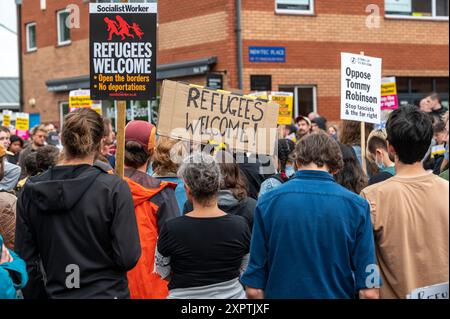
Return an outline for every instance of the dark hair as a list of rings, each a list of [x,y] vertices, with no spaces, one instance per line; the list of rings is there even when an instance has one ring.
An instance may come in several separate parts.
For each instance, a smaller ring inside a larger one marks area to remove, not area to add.
[[[432,92],[426,97],[428,97],[433,100],[438,100],[439,104],[441,101],[440,95],[436,92]]]
[[[8,128],[4,126],[0,126],[0,132],[10,133],[10,132],[9,128]]]
[[[67,157],[84,157],[99,151],[100,144],[104,134],[103,118],[96,112],[90,109],[84,108],[70,113],[65,116],[64,123],[61,136],[61,140]]]
[[[308,135],[298,142],[295,149],[295,158],[298,163],[302,165],[308,165],[312,163],[316,164],[320,168],[327,166],[330,172],[338,171],[343,165],[342,154],[338,143],[324,132],[320,130],[319,132]]]
[[[378,136],[374,136],[369,140],[368,145],[368,149],[371,154],[375,154],[377,149],[381,148],[386,151],[388,150],[387,143],[387,141],[382,138]]]
[[[5,156],[1,157],[0,158],[0,179],[1,181],[4,177],[4,168]]]
[[[47,145],[40,148],[36,151],[36,162],[37,168],[39,172],[43,172],[52,167],[56,165],[58,161],[60,153],[59,149],[56,147],[51,145]]]
[[[395,150],[396,154],[401,162],[405,164],[413,164],[422,160],[429,149],[434,134],[432,124],[430,118],[425,114],[412,106],[405,106],[407,107],[402,107],[392,112],[386,124],[388,140]]]
[[[23,139],[16,135],[12,135],[10,138],[10,142],[11,144],[17,142],[19,142],[21,146],[22,148],[24,144],[24,143]]]
[[[280,170],[280,172],[285,172],[286,166],[288,162],[293,160],[293,155],[292,157],[293,152],[295,149],[295,144],[292,140],[286,139],[279,139],[278,142],[278,161],[279,159],[281,165]]]
[[[359,195],[363,189],[368,185],[368,179],[363,172],[360,164],[358,160],[355,152],[353,148],[342,144],[339,144],[342,153],[343,161],[343,166],[337,173],[334,177],[336,182],[351,191]]]
[[[245,181],[238,165],[234,161],[233,154],[224,151],[220,151],[216,154],[215,158],[219,165],[221,173],[221,182],[220,189],[226,189],[231,190],[235,198],[239,200],[239,201],[245,199],[248,195],[248,190],[247,185]]]
[[[435,135],[436,134],[440,133],[445,132],[446,128],[446,122],[445,124],[442,120],[438,120],[438,121],[434,123],[433,127],[433,131]]]
[[[126,143],[125,148],[125,157],[124,161],[126,166],[131,167],[137,169],[141,167],[147,163],[149,161],[150,155],[144,148],[142,145],[137,142],[133,141],[130,141]]]
[[[103,118],[104,132],[103,137],[106,137],[110,135],[111,131],[110,125],[112,125],[112,123],[110,119],[108,118]]]
[[[321,129],[325,131],[327,129],[326,122],[327,124],[327,120],[325,118],[321,117],[316,117],[315,119],[311,120],[311,122],[317,124],[317,126]]]
[[[24,164],[25,172],[27,176],[34,176],[38,174],[39,172],[39,170],[37,164],[37,152],[32,152],[26,156],[24,160]]]
[[[356,121],[352,121],[344,120],[339,130],[339,140],[342,144],[350,146],[361,145],[361,123]],[[365,124],[366,138],[367,138],[373,129],[373,124],[367,123]]]

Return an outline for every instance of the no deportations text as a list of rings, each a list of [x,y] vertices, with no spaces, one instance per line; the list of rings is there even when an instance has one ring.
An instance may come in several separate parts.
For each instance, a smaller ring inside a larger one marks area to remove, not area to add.
[[[117,92],[122,91],[145,91],[146,89],[146,85],[130,84],[109,84],[108,86],[108,90],[111,91]]]

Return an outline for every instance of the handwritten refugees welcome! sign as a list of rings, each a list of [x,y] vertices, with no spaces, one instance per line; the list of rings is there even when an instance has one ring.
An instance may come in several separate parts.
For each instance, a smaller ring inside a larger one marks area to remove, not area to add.
[[[90,50],[91,96],[93,100],[149,100],[156,97],[156,41],[157,19],[157,7],[156,3],[124,4],[104,3],[100,4],[90,4]]]
[[[225,143],[229,149],[257,154],[273,155],[277,138],[278,104],[246,96],[242,96],[223,91],[216,91],[197,86],[165,80],[162,86],[158,125],[158,134],[164,136],[190,141],[205,143],[212,139],[216,141]]]

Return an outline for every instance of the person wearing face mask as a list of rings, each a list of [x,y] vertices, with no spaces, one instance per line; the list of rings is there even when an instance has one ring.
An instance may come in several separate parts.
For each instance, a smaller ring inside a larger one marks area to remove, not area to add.
[[[295,148],[295,143],[288,139],[279,139],[278,142],[278,167],[277,169],[278,173],[270,177],[263,182],[258,196],[260,197],[264,194],[274,189],[289,180],[295,173],[294,162],[293,164],[292,154]]]
[[[388,152],[387,138],[387,134],[385,129],[381,129],[372,131],[368,139],[367,148],[366,152],[370,161],[375,163],[379,167],[379,172],[371,177],[369,180],[369,186],[386,180],[394,176],[396,172],[395,169],[395,163],[391,159]]]

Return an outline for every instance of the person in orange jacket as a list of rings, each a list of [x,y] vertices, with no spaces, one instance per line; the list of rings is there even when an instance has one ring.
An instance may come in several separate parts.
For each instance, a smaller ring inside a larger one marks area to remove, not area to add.
[[[128,183],[132,193],[138,226],[140,241],[142,249],[142,254],[135,268],[128,272],[129,289],[132,299],[165,299],[168,294],[167,282],[163,280],[153,271],[156,245],[158,238],[159,231],[166,221],[180,215],[174,191],[176,184],[167,182],[162,182],[150,176],[146,172],[156,144],[156,127],[146,121],[131,121],[125,128],[125,179]]]

